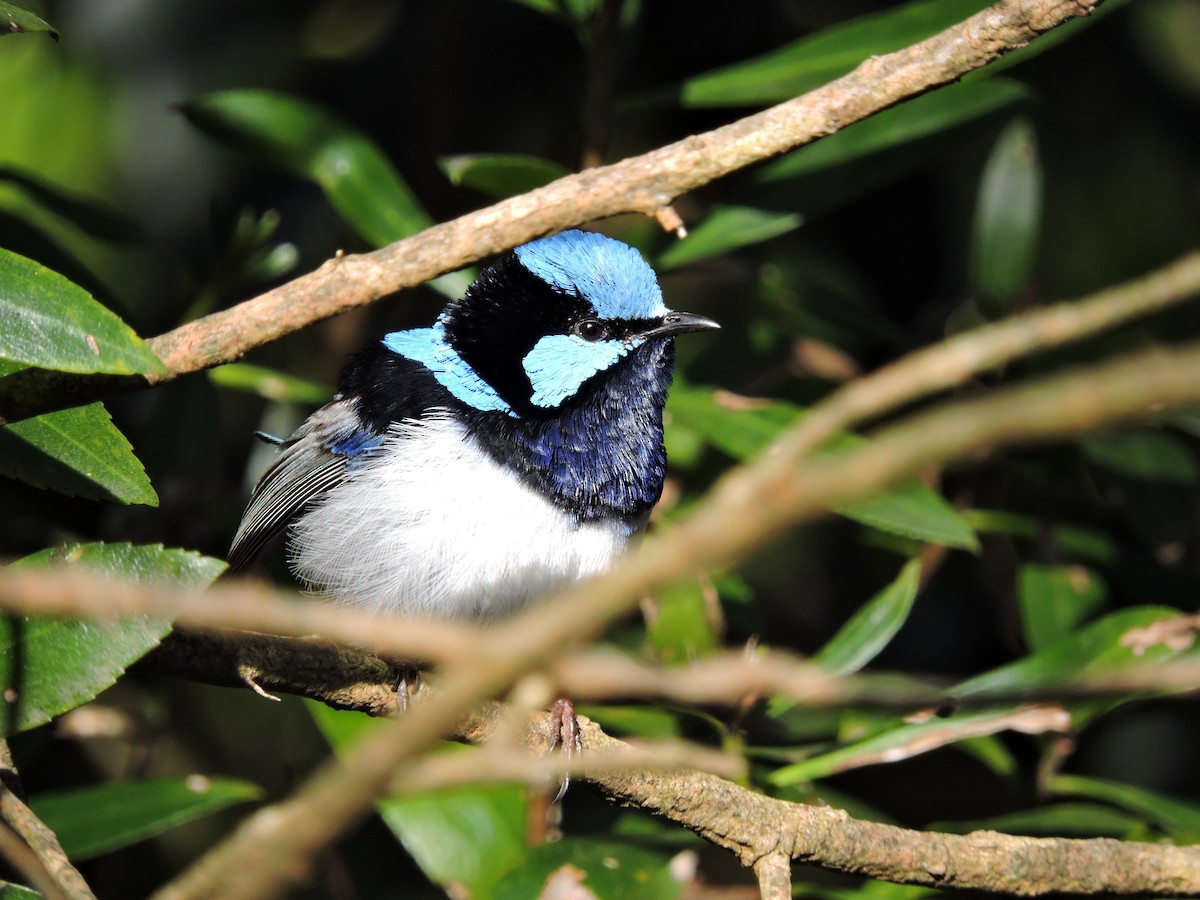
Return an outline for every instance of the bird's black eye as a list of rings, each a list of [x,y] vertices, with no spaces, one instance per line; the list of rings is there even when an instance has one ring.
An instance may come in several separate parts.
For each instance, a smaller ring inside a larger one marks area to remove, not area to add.
[[[597,342],[607,337],[608,331],[605,325],[596,319],[585,319],[575,324],[573,331],[574,333],[589,342]]]

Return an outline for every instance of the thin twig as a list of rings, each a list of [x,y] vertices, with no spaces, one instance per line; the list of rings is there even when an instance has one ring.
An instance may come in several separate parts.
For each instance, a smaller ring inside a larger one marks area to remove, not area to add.
[[[807,94],[732,123],[612,165],[593,168],[430,229],[369,254],[337,256],[313,272],[238,305],[184,325],[148,342],[165,366],[165,374],[143,377],[85,377],[37,371],[18,372],[0,381],[0,424],[164,381],[240,358],[247,352],[314,323],[465,266],[550,232],[629,212],[652,216],[682,195],[739,170],[824,137],[909,98],[954,81],[1070,19],[1089,14],[1101,0],[1004,0],[955,26],[899,52],[870,58],[848,74]]]
[[[586,581],[485,634],[470,658],[447,671],[438,702],[412,710],[398,727],[365,739],[338,764],[323,765],[292,797],[248,818],[233,836],[159,894],[163,898],[266,896],[303,877],[314,854],[363,814],[406,761],[451,730],[474,704],[594,635],[644,595],[707,564],[730,564],[785,527],[882,489],[934,462],[944,463],[994,446],[1064,436],[1200,400],[1200,345],[1141,353],[1122,360],[997,391],[991,397],[945,405],[911,417],[880,435],[879,439],[841,457],[823,459],[791,473],[779,473],[759,463],[729,474],[691,516],[647,543],[645,550],[603,577]],[[1198,875],[1190,890],[1200,891],[1200,869],[1194,856],[1173,856],[1156,872],[1141,864],[1162,848],[1121,850],[1124,869],[1100,869],[1096,852],[1087,850],[1088,884],[1106,884],[1101,890],[1181,893],[1184,869]],[[936,851],[944,871],[917,867],[901,878],[890,855],[867,858],[840,849],[826,828],[812,832],[801,828],[793,854],[854,871],[886,872],[886,878],[928,883],[944,878],[948,849]],[[1036,845],[1045,881],[1021,890],[1077,890],[1072,865],[1058,866],[1047,846]],[[995,874],[979,872],[971,860],[956,855],[980,848],[938,836],[938,848],[955,848],[955,864],[979,880],[974,886],[997,890]],[[858,822],[842,830],[854,840],[867,840]],[[914,849],[923,866],[932,866],[929,847]],[[256,850],[266,842],[276,850],[266,861]],[[660,793],[654,802],[669,806],[674,795]],[[956,885],[972,886],[971,879],[954,875]],[[873,853],[883,853],[883,843],[871,841]]]

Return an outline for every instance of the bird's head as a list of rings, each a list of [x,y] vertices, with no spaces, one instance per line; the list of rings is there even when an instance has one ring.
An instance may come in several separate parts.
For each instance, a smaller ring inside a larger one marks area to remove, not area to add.
[[[461,300],[448,306],[439,319],[447,344],[518,416],[550,415],[573,400],[595,377],[623,365],[669,365],[669,346],[674,335],[720,327],[712,319],[667,309],[654,273],[635,249],[603,235],[572,230],[526,244],[507,254],[483,272]]]

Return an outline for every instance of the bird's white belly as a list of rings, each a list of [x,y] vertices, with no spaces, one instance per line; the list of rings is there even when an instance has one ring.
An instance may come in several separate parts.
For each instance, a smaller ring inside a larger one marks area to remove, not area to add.
[[[395,425],[384,450],[361,467],[290,527],[289,556],[296,575],[311,587],[339,600],[387,613],[423,614],[444,617],[490,618],[504,614],[573,580],[605,570],[627,545],[629,535],[623,524],[610,522],[578,523],[492,460],[458,422],[442,417]]]

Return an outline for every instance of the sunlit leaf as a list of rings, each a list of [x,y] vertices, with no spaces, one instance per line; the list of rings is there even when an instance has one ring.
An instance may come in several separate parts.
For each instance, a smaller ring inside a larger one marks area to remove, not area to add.
[[[428,877],[440,885],[465,887],[475,896],[484,896],[499,875],[524,856],[527,803],[525,787],[517,785],[475,785],[382,798],[377,805],[381,817]],[[306,705],[333,748],[341,753],[378,727],[395,727],[394,723],[373,719],[355,712],[333,710],[323,704],[311,702]],[[440,752],[477,753],[477,749],[448,743]]]
[[[31,798],[30,805],[39,818],[55,833],[68,857],[74,861],[81,861],[144,840],[201,817],[239,803],[262,799],[264,791],[256,785],[237,779],[197,776],[135,781],[40,794]]]
[[[1102,605],[1106,592],[1104,583],[1095,572],[1080,566],[1050,566],[1028,563],[1021,565],[1018,574],[1018,596],[1025,639],[1030,649],[1039,650],[1049,646],[1066,637]]]
[[[356,129],[319,106],[293,96],[265,90],[241,89],[211,93],[180,106],[187,119],[207,134],[237,150],[317,183],[337,212],[373,246],[382,246],[427,229],[434,222],[376,144]],[[430,283],[451,298],[461,296],[471,278],[462,272],[441,276]]]
[[[463,154],[439,158],[438,165],[454,185],[478,190],[496,199],[500,199],[521,194],[542,186],[570,174],[569,170],[554,162],[530,155],[510,154]]]
[[[802,409],[781,401],[731,399],[726,403],[709,391],[678,385],[671,393],[667,408],[668,418],[701,434],[715,447],[741,461],[762,452],[783,430],[799,421],[806,414]],[[978,546],[974,533],[938,493],[914,481],[909,481],[868,501],[837,510],[840,514],[882,530],[917,540],[971,550]],[[843,453],[863,444],[866,439],[843,433],[830,442],[830,453]]]
[[[34,261],[0,248],[0,359],[42,368],[77,373],[135,374],[163,372],[163,365],[153,353],[121,319],[97,302],[85,290]]]
[[[103,623],[38,617],[0,616],[0,682],[7,687],[3,733],[10,734],[33,727],[96,696],[102,690],[112,685],[128,666],[160,641],[171,627],[167,620],[141,616]],[[55,550],[45,550],[12,564],[20,567],[83,566],[118,579],[140,583],[160,581],[195,589],[208,585],[225,567],[224,562],[192,552],[153,546],[93,543]]]
[[[1035,133],[1029,119],[1017,118],[1003,130],[994,145],[982,173],[973,222],[969,260],[970,282],[987,312],[994,317],[1011,311],[1013,302],[1030,277],[1037,250],[1042,210],[1042,173]]]
[[[133,504],[158,505],[158,498],[143,467],[128,442],[115,426],[101,402],[45,414],[0,427],[0,474],[71,496]]]

